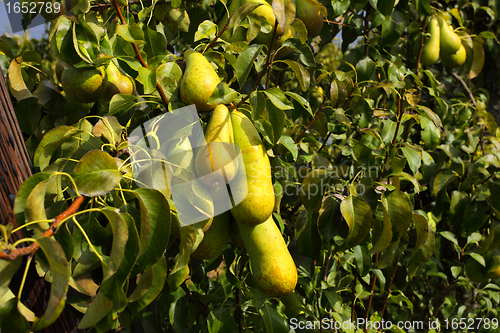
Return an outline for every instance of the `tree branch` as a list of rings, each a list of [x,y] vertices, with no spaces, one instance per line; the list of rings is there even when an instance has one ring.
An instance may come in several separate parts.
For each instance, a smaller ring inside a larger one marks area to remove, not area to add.
[[[163,89],[160,84],[156,80],[156,88],[159,94],[165,105],[165,107],[168,107],[169,101]],[[136,58],[141,64],[144,68],[149,69],[145,61],[140,53],[139,49],[135,43],[131,43],[136,54]],[[126,24],[126,21],[117,2],[117,0],[112,0],[113,5],[121,23],[122,24]]]
[[[42,237],[51,237],[57,232],[59,224],[77,211],[80,206],[83,202],[84,198],[83,196],[78,196],[73,202],[68,209],[56,217],[53,221],[52,225],[42,235]],[[15,260],[17,257],[27,255],[31,257],[35,254],[39,247],[38,243],[35,242],[24,248],[17,248],[13,250],[7,248],[0,252],[0,259],[11,261]]]

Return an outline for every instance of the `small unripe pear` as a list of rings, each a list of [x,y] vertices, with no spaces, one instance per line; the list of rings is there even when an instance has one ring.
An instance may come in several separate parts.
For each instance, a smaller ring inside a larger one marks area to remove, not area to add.
[[[306,27],[309,37],[313,37],[319,34],[323,26],[324,22],[324,17],[322,13],[313,5],[311,0],[296,0],[296,17],[302,21]]]
[[[132,95],[135,90],[135,85],[134,80],[127,76],[121,73],[114,63],[115,62],[111,61],[108,66],[106,70],[108,81],[108,86],[104,98],[107,102],[116,94],[123,94]]]
[[[84,69],[78,69],[74,67],[71,67],[64,70],[61,79],[61,85],[68,98],[76,102],[83,103],[90,103],[98,101],[102,97],[106,90],[107,86],[107,78],[102,67],[98,68]]]
[[[465,63],[466,59],[466,51],[465,46],[461,45],[457,52],[453,54],[449,54],[445,53],[442,54],[441,59],[443,63],[446,67],[453,68],[459,67],[460,66]]]

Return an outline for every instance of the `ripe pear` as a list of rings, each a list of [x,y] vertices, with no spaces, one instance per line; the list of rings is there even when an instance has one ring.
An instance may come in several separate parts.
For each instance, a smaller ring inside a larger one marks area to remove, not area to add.
[[[427,66],[434,64],[438,60],[440,51],[440,33],[439,22],[437,17],[433,16],[430,22],[428,27],[428,31],[430,34],[430,39],[426,40],[422,50],[421,59],[421,64]]]
[[[272,28],[270,32],[266,33],[260,31],[255,40],[258,44],[265,44],[269,45],[271,43],[272,35],[272,30],[274,29],[276,22],[276,18],[272,7],[269,3],[264,0],[242,0],[242,5],[248,3],[259,3],[263,5],[257,7],[253,12],[259,16],[264,19],[270,24]],[[281,36],[284,32],[279,23],[276,32],[276,37]],[[262,24],[264,22],[261,20]]]
[[[295,288],[298,278],[297,269],[285,243],[282,235],[271,215],[264,223],[254,226],[250,226],[242,224],[238,224],[239,231],[249,257],[253,276],[255,282],[264,293],[271,297],[278,297],[292,292]]]
[[[453,54],[450,54],[444,53],[441,55],[441,59],[443,63],[446,67],[453,68],[459,67],[460,66],[465,63],[466,59],[466,51],[465,46],[461,45],[457,52]]]
[[[195,258],[202,260],[207,260],[212,259],[218,257],[222,253],[230,238],[230,228],[229,219],[230,215],[228,211],[221,214],[216,216],[215,216],[209,229],[204,233],[204,237],[200,244],[199,244],[197,248],[191,255]]]
[[[210,177],[214,171],[221,169],[224,175],[226,185],[233,180],[238,169],[237,154],[234,144],[234,139],[233,130],[230,113],[228,109],[225,105],[220,104],[214,110],[208,123],[205,133],[205,138],[207,145],[201,148],[196,155],[195,166],[196,173],[203,183],[210,187],[216,186],[217,187],[222,184],[213,184],[218,180],[214,177]]]
[[[442,16],[438,16],[439,25],[440,31],[440,42],[441,52],[444,54],[453,54],[457,52],[462,45],[460,37],[457,33],[455,33],[452,27],[445,20]]]
[[[265,222],[273,212],[275,201],[274,190],[272,182],[270,162],[260,137],[251,120],[242,113],[235,110],[231,115],[233,125],[234,139],[234,143],[239,146],[243,159],[243,166],[239,166],[238,174],[230,184],[231,192],[234,202],[238,204],[231,209],[231,213],[239,223],[253,226]]]
[[[107,67],[106,72],[108,79],[108,86],[105,93],[104,98],[107,102],[116,94],[123,94],[132,95],[135,90],[135,85],[134,80],[126,75],[122,74],[116,66],[112,60]]]
[[[296,0],[296,17],[302,21],[307,29],[308,35],[309,37],[313,37],[319,34],[323,26],[324,22],[324,17],[317,7],[313,6],[313,2],[317,2],[314,0]]]
[[[195,104],[198,111],[209,111],[215,108],[217,104],[215,103],[207,103],[210,97],[220,82],[220,79],[213,67],[203,55],[193,50],[188,50],[183,54],[186,62],[186,67],[180,83],[180,99],[187,105]]]
[[[79,103],[90,103],[98,101],[102,97],[106,90],[107,86],[107,77],[102,67],[89,69],[78,69],[74,67],[71,67],[64,70],[61,79],[61,84],[64,91],[69,99]]]

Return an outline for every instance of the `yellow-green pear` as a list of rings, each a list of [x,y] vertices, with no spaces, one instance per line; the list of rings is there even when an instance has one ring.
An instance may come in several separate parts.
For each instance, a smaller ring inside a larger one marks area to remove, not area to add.
[[[108,86],[105,93],[104,98],[107,102],[116,94],[123,94],[132,95],[135,90],[135,85],[134,80],[126,75],[122,74],[116,66],[112,60],[106,69],[106,72],[108,80]]]
[[[453,30],[452,26],[448,24],[442,16],[438,16],[439,25],[440,31],[440,46],[442,54],[453,54],[457,52],[462,45],[462,43],[459,35]]]
[[[196,158],[195,164],[196,174],[204,184],[210,187],[222,185],[223,184],[215,184],[219,179],[213,173],[217,170],[221,170],[224,176],[226,185],[233,180],[238,170],[237,153],[234,144],[233,130],[230,113],[228,109],[225,105],[220,104],[214,110],[208,123],[205,133],[205,138],[207,145],[199,149]]]
[[[421,60],[421,64],[427,66],[434,64],[439,58],[440,48],[440,33],[439,22],[437,17],[433,16],[428,26],[428,33],[430,34],[430,38],[427,39],[422,49]]]
[[[107,86],[107,77],[105,73],[104,68],[78,69],[74,67],[70,67],[63,71],[61,79],[61,85],[66,95],[69,99],[79,103],[90,103],[98,101],[102,97],[106,90]]]
[[[230,184],[231,192],[234,201],[239,203],[230,210],[238,223],[249,225],[256,225],[265,222],[273,212],[275,201],[274,189],[272,182],[270,162],[262,141],[251,120],[242,113],[235,110],[231,114],[234,136],[234,143],[239,146],[243,159],[243,166],[239,165],[238,174]]]
[[[239,231],[249,257],[254,281],[265,294],[271,297],[279,297],[293,291],[296,285],[298,276],[295,264],[289,252],[282,235],[271,215],[264,223],[254,226],[238,224]]]
[[[200,53],[193,50],[188,50],[183,54],[186,62],[186,67],[180,83],[180,99],[187,105],[195,104],[198,111],[209,111],[215,108],[217,104],[215,103],[207,103],[210,97],[220,82],[220,79],[213,67],[205,57]]]
[[[443,63],[446,67],[453,68],[459,67],[460,66],[465,63],[466,59],[466,51],[465,46],[461,45],[457,52],[453,54],[450,54],[444,53],[441,55],[441,59]]]
[[[230,228],[229,219],[230,215],[228,211],[221,214],[216,216],[215,216],[210,226],[206,232],[204,232],[204,237],[200,244],[199,244],[197,248],[191,255],[195,258],[202,260],[207,260],[212,259],[218,257],[222,253],[230,238]]]
[[[319,34],[323,26],[324,22],[324,16],[314,4],[315,3],[319,6],[320,4],[315,0],[296,0],[296,17],[301,20],[304,24],[307,30],[309,37],[313,37]]]

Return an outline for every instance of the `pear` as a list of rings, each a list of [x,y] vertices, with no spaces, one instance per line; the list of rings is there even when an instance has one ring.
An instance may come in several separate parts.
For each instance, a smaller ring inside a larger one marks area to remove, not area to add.
[[[434,64],[438,60],[440,51],[440,33],[439,22],[437,17],[433,16],[430,22],[428,27],[428,31],[430,34],[430,39],[426,40],[422,50],[421,59],[421,64],[427,66]]]
[[[457,52],[462,44],[460,37],[458,34],[454,32],[453,28],[448,24],[442,16],[438,16],[439,25],[440,31],[440,42],[441,52],[444,54],[453,54]]]
[[[283,34],[283,35],[278,38],[276,42],[276,49],[279,49],[275,56],[276,59],[282,59],[288,55],[292,50],[292,48],[290,47],[285,47],[281,48],[283,44],[287,39],[292,38],[296,35],[295,29],[293,29],[290,25]]]
[[[135,85],[134,80],[126,75],[122,74],[116,66],[112,60],[107,67],[106,72],[108,79],[108,86],[105,93],[104,98],[107,102],[116,94],[123,94],[132,95],[135,90]]]
[[[186,67],[180,83],[180,99],[187,105],[195,104],[198,111],[209,111],[215,108],[217,104],[213,103],[209,104],[208,101],[213,92],[220,82],[220,79],[213,67],[203,55],[193,50],[188,50],[183,54],[186,62]]]
[[[196,173],[203,183],[210,187],[222,185],[213,183],[217,180],[213,177],[209,177],[217,170],[222,170],[225,180],[225,185],[233,180],[238,169],[237,154],[234,144],[234,139],[233,130],[230,113],[227,107],[221,104],[216,107],[212,114],[207,126],[205,133],[205,138],[207,145],[201,148],[196,155],[195,166]]]
[[[69,99],[79,103],[90,103],[98,101],[102,97],[106,90],[107,86],[107,77],[102,67],[98,68],[84,69],[78,69],[74,67],[70,67],[63,71],[61,79],[61,85],[66,94]]]
[[[230,216],[229,212],[225,212],[221,214],[216,216],[215,216],[213,220],[211,225],[205,233],[204,231],[204,237],[200,244],[199,244],[197,248],[191,255],[195,258],[202,260],[207,260],[212,259],[218,257],[222,253],[230,238],[230,227],[229,220]]]
[[[231,114],[234,136],[234,143],[239,146],[243,159],[243,166],[239,165],[239,169],[237,175],[230,184],[231,192],[234,202],[238,204],[230,210],[238,223],[249,225],[256,225],[265,222],[273,212],[275,203],[274,188],[272,182],[270,162],[260,137],[251,120],[242,113],[235,110]]]
[[[272,30],[274,29],[276,22],[276,18],[272,7],[269,3],[264,0],[242,0],[242,5],[246,3],[259,3],[263,5],[257,7],[253,12],[259,16],[264,19],[270,24],[272,28],[270,32],[265,33],[260,31],[255,40],[258,44],[265,44],[269,45],[271,43],[272,35]],[[277,37],[281,36],[284,32],[279,23],[276,32]],[[263,24],[265,23],[261,20]]]
[[[282,235],[271,215],[264,223],[254,226],[250,226],[242,224],[238,224],[240,235],[250,259],[251,268],[254,281],[263,292],[271,297],[278,297],[292,292],[295,288],[298,278],[297,269],[285,243]]]
[[[461,45],[457,52],[453,54],[450,54],[444,53],[441,55],[441,59],[443,63],[446,67],[453,68],[455,68],[461,66],[466,60],[466,51],[465,46]]]
[[[61,82],[62,76],[63,71],[68,68],[69,68],[69,65],[61,61],[57,61],[55,67],[55,69],[56,77],[59,82]]]
[[[313,37],[318,35],[322,28],[324,23],[324,17],[317,7],[312,4],[318,1],[312,0],[296,0],[296,17],[301,20],[304,24],[307,30],[309,37]]]

